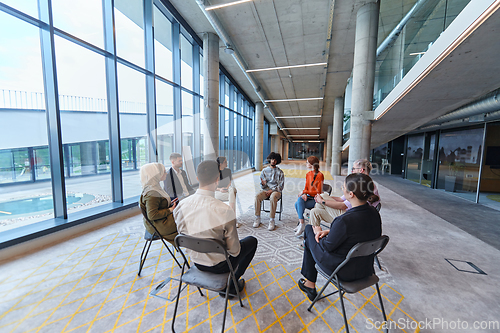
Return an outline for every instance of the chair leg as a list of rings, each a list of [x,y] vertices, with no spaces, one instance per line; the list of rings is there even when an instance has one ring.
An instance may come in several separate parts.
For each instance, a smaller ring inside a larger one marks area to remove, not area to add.
[[[178,261],[174,254],[169,247],[165,242],[163,238],[161,238],[161,240],[167,249],[173,259],[174,259],[180,269],[182,267],[180,263]]]
[[[146,240],[144,247],[141,254],[140,260],[138,274],[137,274],[139,277],[141,272],[151,245],[152,244],[152,240]],[[146,248],[147,246],[147,250]]]
[[[384,319],[384,322],[387,322],[387,319],[381,295],[378,283],[376,283],[376,287],[379,300]],[[387,331],[388,333],[388,328]]]
[[[344,294],[341,289],[339,292],[339,295],[342,308],[343,315],[346,329],[346,333],[349,333],[348,323],[345,311],[345,308],[343,300],[343,294]]]
[[[377,255],[376,254],[374,258],[375,260],[375,261],[377,264],[380,270],[382,270],[382,268]]]
[[[182,281],[181,280],[184,273],[184,267],[182,267],[181,278],[180,276],[179,282],[179,286],[177,295],[176,300],[172,322],[172,332],[176,333],[175,332],[174,325],[175,323],[176,315],[178,307],[178,303],[180,298],[181,289],[182,285]]]
[[[227,308],[229,296],[229,290],[231,275],[228,278],[226,289],[225,301],[225,305],[223,317],[223,321],[221,333],[224,333],[225,324],[226,318]],[[237,288],[238,288],[237,284],[236,287]]]

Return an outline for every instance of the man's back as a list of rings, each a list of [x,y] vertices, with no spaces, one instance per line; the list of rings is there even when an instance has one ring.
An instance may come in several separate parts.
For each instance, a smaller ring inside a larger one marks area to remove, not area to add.
[[[174,211],[174,218],[176,222],[178,232],[195,237],[217,239],[222,241],[226,244],[229,255],[236,256],[240,253],[240,245],[236,227],[236,217],[234,211],[226,204],[214,198],[214,192],[200,189],[198,189],[195,194],[183,200]],[[222,254],[204,254],[193,252],[188,250],[189,255],[195,263],[207,266],[212,266],[220,262],[226,260]]]

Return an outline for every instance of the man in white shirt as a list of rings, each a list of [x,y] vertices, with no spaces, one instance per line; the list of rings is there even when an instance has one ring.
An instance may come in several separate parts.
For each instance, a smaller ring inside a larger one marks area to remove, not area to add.
[[[178,153],[173,153],[170,155],[170,159],[172,166],[167,172],[166,178],[164,181],[164,188],[171,198],[177,197],[180,200],[184,199],[196,191],[190,186],[188,181],[186,172],[181,169],[183,165],[183,161],[182,156]]]
[[[254,256],[257,246],[257,239],[251,235],[239,241],[236,225],[236,217],[233,209],[219,200],[215,199],[215,193],[219,180],[219,168],[217,162],[208,160],[200,163],[197,169],[197,176],[200,186],[196,193],[181,201],[174,211],[174,218],[176,222],[178,232],[195,237],[217,239],[222,241],[226,246],[232,266],[236,268],[235,275],[238,282],[239,291],[243,291],[245,280],[241,278]],[[202,253],[186,250],[198,269],[214,273],[225,273],[230,271],[223,254],[211,253]],[[235,294],[236,290],[231,282],[230,294]],[[224,298],[226,293],[220,293]]]

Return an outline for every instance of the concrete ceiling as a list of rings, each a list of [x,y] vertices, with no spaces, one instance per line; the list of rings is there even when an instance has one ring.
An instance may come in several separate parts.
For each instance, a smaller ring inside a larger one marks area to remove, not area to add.
[[[280,119],[284,127],[321,127],[321,130],[289,130],[285,134],[320,135],[320,139],[326,139],[328,126],[332,124],[333,108],[335,98],[343,95],[348,79],[352,73],[355,27],[357,10],[369,0],[255,0],[249,2],[214,10],[224,29],[250,69],[324,62],[327,61],[327,66],[277,70],[253,73],[267,98],[272,99],[324,97],[321,101],[269,103],[276,116],[322,115],[322,118],[300,118]],[[379,120],[374,123],[372,143],[378,145],[407,132],[477,97],[491,86],[491,82],[480,83],[468,94],[461,94],[467,85],[468,76],[463,76],[464,70],[473,75],[477,67],[482,67],[485,75],[489,75],[487,66],[498,64],[498,30],[492,35],[495,25],[477,32],[486,34],[486,38],[478,38],[476,43],[466,43],[451,54],[449,61],[445,61],[415,89]],[[382,41],[416,2],[416,0],[381,0],[378,43]],[[205,32],[215,32],[194,0],[169,0],[200,37]],[[223,52],[224,44],[220,41],[220,61],[253,102],[259,102],[257,94],[231,56]],[[474,61],[476,54],[466,53],[466,48],[473,48],[474,52],[495,43],[494,51],[489,47],[478,56],[485,61],[484,65]],[[231,0],[211,0],[205,5],[215,5],[235,1]],[[413,46],[417,49],[429,41],[420,39],[421,45]],[[462,87],[453,93],[452,89],[457,86]],[[267,113],[266,118],[272,122],[272,117]],[[331,31],[331,42],[326,41]],[[462,67],[456,66],[456,60],[460,63]],[[293,135],[292,139],[302,139]]]

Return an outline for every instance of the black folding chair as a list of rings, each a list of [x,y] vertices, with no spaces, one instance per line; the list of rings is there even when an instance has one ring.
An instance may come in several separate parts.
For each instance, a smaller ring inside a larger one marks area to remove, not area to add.
[[[323,189],[322,187],[323,192],[327,192],[330,197],[331,195],[332,189],[331,185],[327,184],[328,183],[323,183]]]
[[[181,254],[184,260],[181,273],[179,287],[172,322],[172,331],[175,332],[174,327],[175,321],[181,290],[182,283],[189,285],[197,286],[202,297],[203,295],[199,288],[202,288],[218,292],[225,290],[225,304],[222,328],[221,332],[224,332],[228,301],[230,282],[232,279],[241,307],[243,306],[238,286],[232,265],[229,258],[226,248],[220,240],[212,239],[198,238],[186,235],[180,234],[174,240],[176,248]],[[224,255],[230,271],[231,272],[218,274],[202,271],[194,265],[190,268],[186,258],[181,248],[186,248],[196,252],[205,253],[219,253]],[[186,265],[189,269],[185,272]]]
[[[279,206],[279,210],[277,209],[276,213],[279,214],[279,219],[281,222],[281,216],[283,208],[282,205],[282,201],[283,195],[281,192],[281,195],[279,199],[278,200]],[[270,209],[268,210],[265,209],[265,205],[264,202],[266,201],[270,201],[270,197],[261,201],[261,211],[263,211],[269,213],[270,213]]]
[[[382,268],[377,255],[374,258],[374,259],[380,270],[382,270]],[[381,206],[381,202],[379,202],[375,208],[378,211],[376,212],[380,212]]]
[[[385,323],[387,320],[378,283],[379,279],[375,273],[365,278],[353,281],[346,282],[339,279],[337,274],[352,258],[360,257],[375,256],[383,250],[389,241],[389,236],[383,235],[375,240],[356,244],[348,253],[345,260],[329,275],[316,264],[316,268],[321,275],[327,279],[327,281],[308,308],[309,312],[317,301],[339,292],[339,296],[346,329],[347,333],[349,332],[347,319],[343,299],[343,295],[346,293],[354,294],[375,284]],[[325,296],[321,296],[325,289],[331,282],[337,289],[337,290]],[[371,269],[373,269],[373,262],[371,262]]]
[[[181,265],[176,258],[174,254],[165,241],[152,222],[147,218],[147,213],[143,207],[139,204],[142,214],[144,218],[152,227],[155,231],[153,235],[146,230],[145,231],[144,239],[146,240],[144,247],[142,251],[139,266],[138,275],[139,277],[143,267],[148,254],[150,248],[153,241],[161,240],[169,252],[172,257],[181,269]]]

